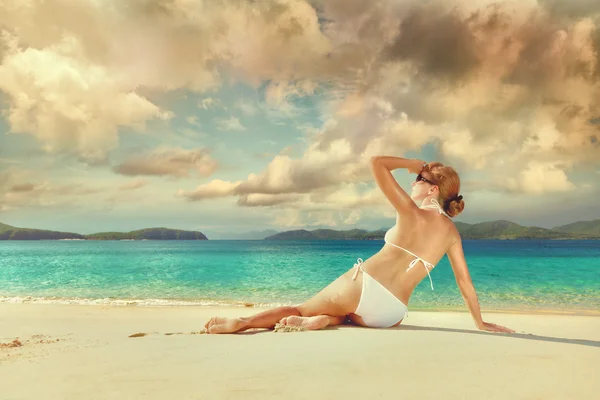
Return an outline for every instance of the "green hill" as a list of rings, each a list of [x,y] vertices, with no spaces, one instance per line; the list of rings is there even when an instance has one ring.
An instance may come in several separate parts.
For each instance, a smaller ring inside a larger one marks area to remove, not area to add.
[[[586,236],[576,232],[568,233],[555,231],[548,229],[537,227],[525,227],[509,221],[500,220],[498,221],[485,222],[476,224],[469,224],[461,223],[459,227],[457,223],[457,228],[464,239],[579,239],[586,238]]]
[[[91,240],[160,240],[208,240],[206,236],[201,232],[170,229],[164,228],[149,228],[128,232],[105,232],[86,235],[86,239]]]
[[[600,236],[600,219],[596,220],[590,221],[581,221],[557,227],[551,229],[560,232],[577,233],[595,235]]]
[[[48,240],[71,239],[84,239],[84,236],[79,234],[73,233],[34,229],[20,228],[0,223],[0,240]]]
[[[473,224],[458,222],[454,223],[464,239],[600,239],[600,220],[588,221],[582,221],[549,229],[537,227],[525,227],[509,221],[500,220]],[[19,228],[0,223],[0,240],[50,240],[73,239],[102,240],[209,240],[203,233],[196,231],[190,231],[162,228],[154,228],[144,229],[128,232],[105,232],[83,235],[75,233],[23,228]],[[355,229],[343,231],[328,229],[318,229],[313,231],[303,230],[297,230],[282,232],[266,237],[265,240],[382,240],[387,229],[381,229],[374,231]]]
[[[342,231],[327,229],[318,229],[313,231],[301,230],[296,230],[284,232],[269,236],[264,240],[361,240],[382,238],[386,231],[381,231],[369,232],[365,230],[357,229]]]
[[[463,239],[499,239],[503,240],[518,239],[600,239],[600,232],[595,233],[593,224],[591,230],[587,224],[578,225],[569,232],[562,231],[557,228],[551,229],[536,227],[525,227],[509,221],[500,220],[473,224],[458,222],[454,223]],[[327,229],[321,229],[313,231],[298,230],[283,232],[264,238],[267,240],[383,240],[386,230],[369,231],[357,229],[345,231],[339,231]],[[581,230],[575,229],[582,226]]]
[[[201,232],[170,229],[164,228],[155,228],[145,229],[128,232],[108,232],[83,235],[75,233],[23,228],[19,228],[0,223],[0,240],[50,240],[73,239],[102,240],[140,240],[144,239],[151,240],[208,240],[206,236]]]

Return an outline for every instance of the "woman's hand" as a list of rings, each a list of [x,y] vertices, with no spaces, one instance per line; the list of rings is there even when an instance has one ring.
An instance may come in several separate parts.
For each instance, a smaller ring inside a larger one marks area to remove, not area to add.
[[[498,325],[491,323],[483,322],[477,327],[481,330],[492,332],[512,333],[516,332],[514,330]]]
[[[423,169],[426,162],[422,160],[414,159],[415,160],[411,160],[411,163],[408,168],[408,172],[412,174],[419,174]]]

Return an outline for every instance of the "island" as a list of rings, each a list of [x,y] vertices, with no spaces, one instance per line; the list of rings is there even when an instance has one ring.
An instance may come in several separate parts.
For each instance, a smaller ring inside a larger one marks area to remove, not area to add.
[[[104,232],[85,235],[75,233],[23,228],[19,228],[0,223],[0,240],[209,240],[202,232],[171,229],[161,227],[144,229],[127,232]]]
[[[513,222],[502,220],[472,224],[460,222],[454,222],[463,239],[480,240],[513,240],[528,239],[551,240],[600,240],[600,219],[591,221],[581,221],[549,229],[538,227],[522,226]],[[143,229],[127,232],[102,232],[85,235],[74,233],[24,228],[20,228],[0,223],[0,240],[209,240],[202,232],[163,228],[165,227]],[[383,240],[387,229],[383,228],[372,231],[357,229],[346,230],[318,229],[310,231],[302,229],[282,232],[267,236],[262,240]]]
[[[501,220],[471,224],[458,222],[454,223],[463,239],[479,239],[514,240],[518,239],[583,240],[600,240],[600,219],[592,221],[582,221],[549,229],[538,227],[526,227],[509,221]],[[383,240],[387,229],[381,229],[374,231],[355,229],[343,231],[327,229],[319,229],[311,231],[302,229],[282,232],[265,238],[264,240]]]

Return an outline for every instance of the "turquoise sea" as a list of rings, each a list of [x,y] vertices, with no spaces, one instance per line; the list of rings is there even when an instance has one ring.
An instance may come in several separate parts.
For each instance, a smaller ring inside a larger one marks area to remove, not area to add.
[[[146,305],[204,305],[215,304],[242,305],[249,303],[260,305],[297,304],[313,295],[353,265],[358,257],[366,259],[382,248],[383,241],[224,241],[0,241],[0,302],[38,302]],[[470,241],[466,240],[464,246],[467,262],[483,309],[564,311],[569,312],[600,311],[600,241]],[[447,259],[445,256],[432,273],[435,290],[431,291],[428,279],[424,279],[415,290],[409,305],[411,309],[466,309]]]

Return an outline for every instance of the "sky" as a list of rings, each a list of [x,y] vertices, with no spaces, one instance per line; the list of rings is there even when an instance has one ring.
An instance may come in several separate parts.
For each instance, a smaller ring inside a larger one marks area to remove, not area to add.
[[[465,211],[454,220],[469,223],[502,219],[528,226],[551,227],[600,217],[600,2],[593,0],[486,1],[348,0],[267,0],[259,2],[236,0],[115,0],[43,1],[3,0],[0,7],[0,222],[13,226],[83,233],[162,227],[201,231],[211,238],[247,231],[309,229],[378,229],[393,226],[396,212],[375,184],[369,168],[370,156],[387,155],[437,161],[453,166],[460,175]],[[393,174],[407,192],[414,176],[397,169]]]

